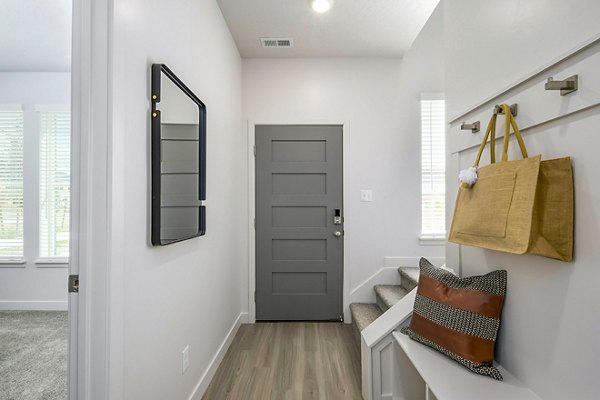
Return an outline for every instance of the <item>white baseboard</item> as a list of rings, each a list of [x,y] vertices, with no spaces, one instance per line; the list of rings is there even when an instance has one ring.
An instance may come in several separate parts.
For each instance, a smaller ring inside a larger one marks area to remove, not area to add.
[[[201,399],[209,385],[234,338],[239,328],[242,323],[248,323],[248,312],[241,312],[233,324],[205,371],[189,398],[189,400],[201,400]]]
[[[0,301],[0,310],[4,311],[12,310],[17,311],[68,311],[68,301]]]
[[[387,267],[418,267],[418,264],[421,257],[400,257],[386,256],[384,259],[384,265]],[[435,265],[439,267],[445,263],[445,257],[429,257],[425,256],[425,258]]]
[[[383,267],[350,292],[351,303],[375,303],[375,294],[373,288],[375,285],[384,284],[396,285],[400,284],[400,276],[397,270],[397,267],[392,266],[388,267]]]

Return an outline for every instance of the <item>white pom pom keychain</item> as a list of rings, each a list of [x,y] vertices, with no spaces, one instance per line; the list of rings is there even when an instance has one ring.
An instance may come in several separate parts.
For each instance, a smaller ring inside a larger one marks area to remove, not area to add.
[[[473,166],[472,167],[459,171],[459,180],[467,187],[469,187],[475,184],[478,179],[478,174],[477,167]]]

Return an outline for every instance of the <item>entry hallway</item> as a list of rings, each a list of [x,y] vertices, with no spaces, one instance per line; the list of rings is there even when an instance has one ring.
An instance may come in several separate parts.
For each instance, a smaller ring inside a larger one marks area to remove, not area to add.
[[[360,357],[354,334],[352,325],[340,323],[269,322],[245,325],[241,326],[204,396],[204,400],[241,399],[271,399],[275,400],[290,399],[361,399],[360,388]]]

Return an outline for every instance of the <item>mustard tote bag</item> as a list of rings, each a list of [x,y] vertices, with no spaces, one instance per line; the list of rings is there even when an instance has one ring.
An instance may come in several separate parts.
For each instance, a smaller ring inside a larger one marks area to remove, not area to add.
[[[462,183],[458,193],[449,238],[450,242],[517,254],[529,253],[570,262],[573,256],[573,237],[574,193],[571,161],[569,157],[541,161],[541,155],[529,157],[519,129],[508,105],[503,103],[501,107],[505,115],[504,137],[501,162],[495,163],[495,136],[497,113],[493,115],[488,125],[474,165],[477,168],[489,137],[491,163],[478,169],[478,180],[471,186]],[[511,125],[523,156],[522,160],[508,160],[509,133]]]

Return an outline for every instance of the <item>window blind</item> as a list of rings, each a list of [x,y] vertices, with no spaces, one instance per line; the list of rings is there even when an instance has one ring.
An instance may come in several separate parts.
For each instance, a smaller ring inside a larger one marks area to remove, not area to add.
[[[70,112],[47,112],[40,112],[40,204],[40,222],[39,226],[40,256],[45,258],[69,256],[69,221],[70,199]]]
[[[23,257],[23,252],[23,137],[23,112],[15,110],[0,110],[0,233],[0,257]]]
[[[444,100],[423,100],[421,102],[421,172],[422,184],[422,235],[426,237],[445,237],[446,232],[445,219],[445,105]]]

